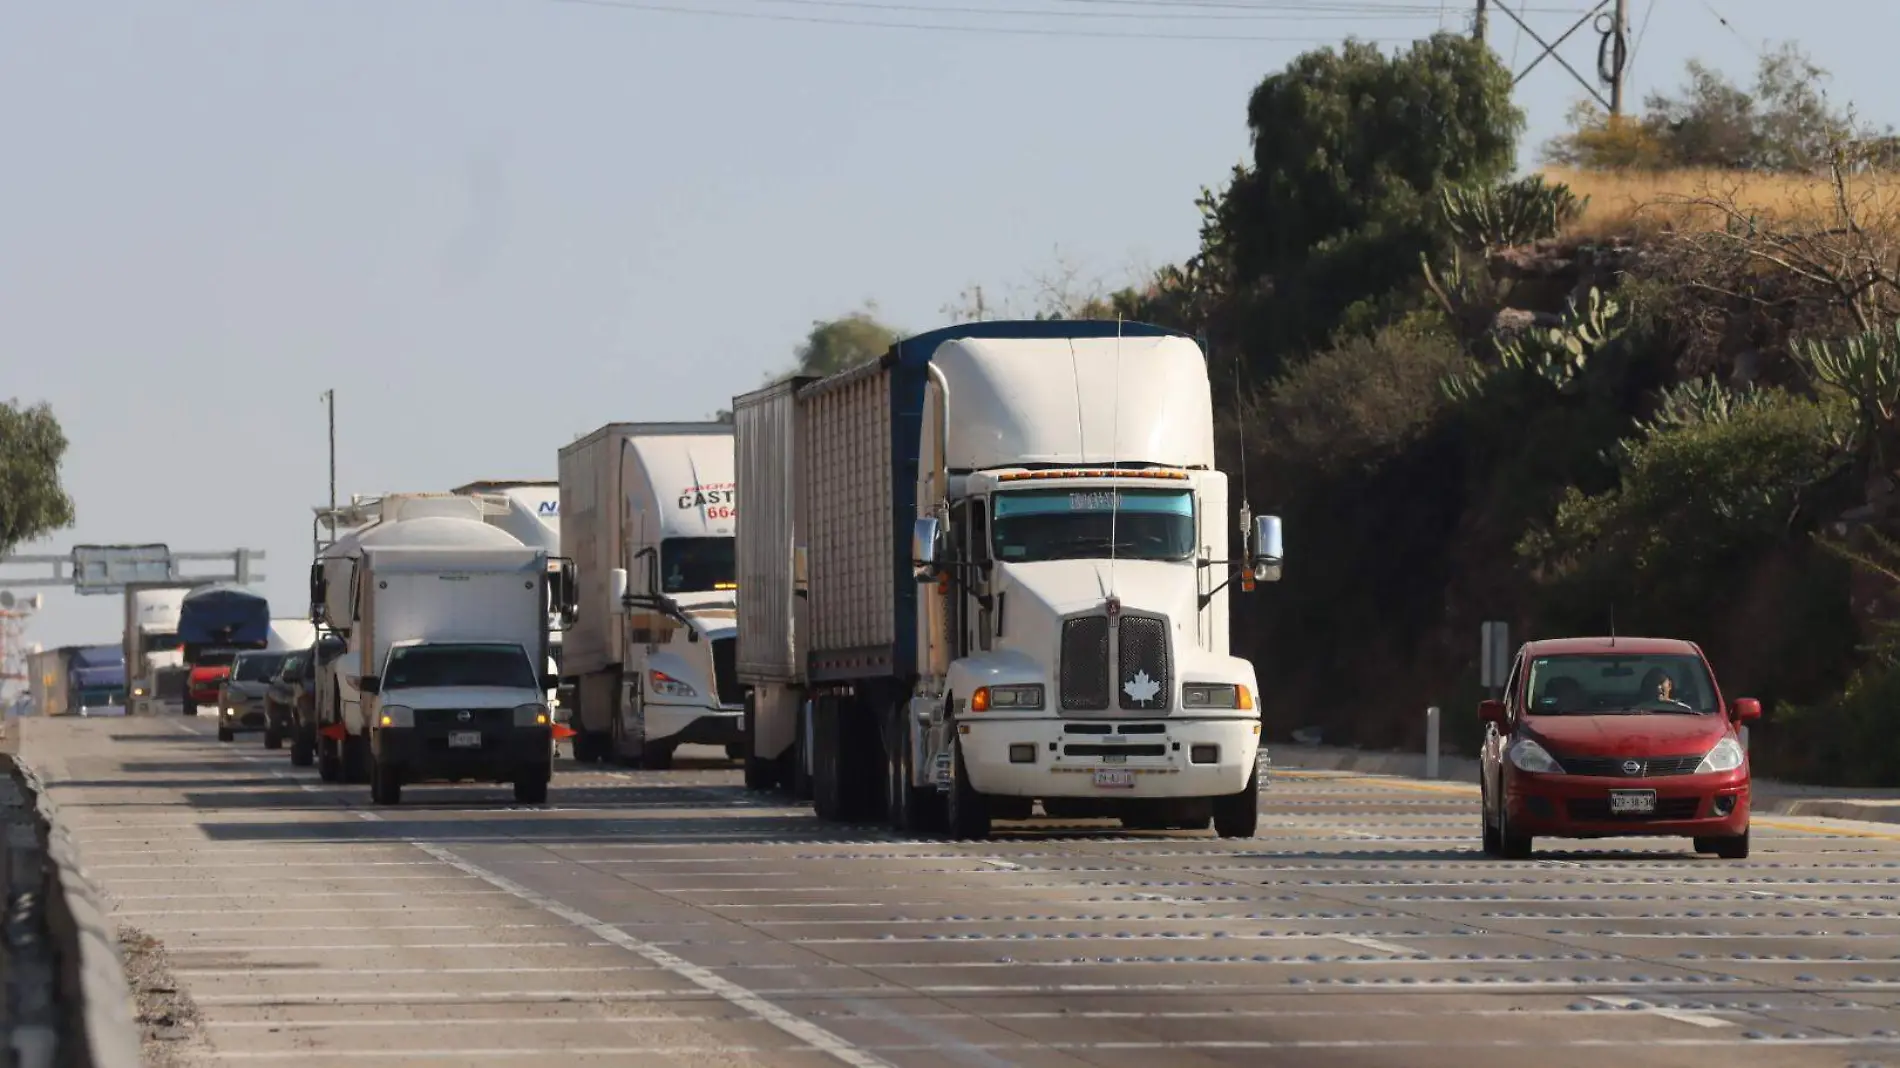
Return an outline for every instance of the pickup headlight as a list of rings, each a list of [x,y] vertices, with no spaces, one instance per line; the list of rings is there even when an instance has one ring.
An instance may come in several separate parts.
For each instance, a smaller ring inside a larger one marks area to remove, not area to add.
[[[411,707],[396,705],[385,705],[381,710],[378,720],[378,725],[382,727],[405,728],[414,728],[414,711]]]
[[[1539,743],[1527,738],[1518,741],[1512,745],[1508,752],[1508,758],[1512,764],[1520,770],[1531,773],[1560,774],[1564,771],[1561,766]]]
[[[650,670],[649,675],[649,686],[654,693],[667,696],[689,698],[698,696],[696,689],[689,684],[673,678],[658,670]]]
[[[972,695],[970,708],[974,712],[984,712],[992,709],[1005,710],[1041,710],[1044,706],[1044,687],[1038,683],[977,688]]]
[[[1739,744],[1733,737],[1725,737],[1715,745],[1703,759],[1697,769],[1697,773],[1725,772],[1734,770],[1742,766],[1746,755]]]
[[[1214,709],[1252,709],[1254,705],[1251,693],[1246,686],[1237,684],[1221,684],[1189,683],[1182,687],[1182,704],[1185,709],[1209,708]]]
[[[551,716],[548,708],[544,705],[536,703],[519,705],[513,710],[514,720],[514,725],[518,727],[528,727],[546,725],[550,723]]]

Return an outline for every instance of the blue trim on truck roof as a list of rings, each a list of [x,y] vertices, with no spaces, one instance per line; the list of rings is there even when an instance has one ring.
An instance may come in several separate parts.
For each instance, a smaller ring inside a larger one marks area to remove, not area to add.
[[[896,602],[894,620],[893,674],[901,678],[913,674],[917,649],[915,616],[918,585],[913,578],[909,559],[912,524],[916,514],[915,486],[920,455],[923,405],[929,361],[944,342],[966,339],[1021,339],[1025,340],[1180,337],[1194,339],[1190,333],[1132,320],[980,320],[942,328],[898,340],[878,362],[891,369],[892,495]]]

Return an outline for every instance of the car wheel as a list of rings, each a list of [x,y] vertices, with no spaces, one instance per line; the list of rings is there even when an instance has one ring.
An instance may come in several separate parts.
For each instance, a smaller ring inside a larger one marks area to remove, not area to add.
[[[1481,803],[1482,849],[1485,854],[1498,857],[1502,852],[1502,840],[1498,829],[1491,816],[1488,791],[1484,791]]]
[[[1501,799],[1498,805],[1497,828],[1500,855],[1508,859],[1527,859],[1532,857],[1534,842],[1532,836],[1516,834],[1511,826],[1507,807]]]
[[[221,725],[217,731],[217,741],[227,743],[235,741],[236,733],[234,729],[226,726]]]
[[[1748,859],[1750,852],[1750,834],[1745,830],[1737,836],[1718,838],[1713,840],[1713,851],[1720,859],[1737,860]]]

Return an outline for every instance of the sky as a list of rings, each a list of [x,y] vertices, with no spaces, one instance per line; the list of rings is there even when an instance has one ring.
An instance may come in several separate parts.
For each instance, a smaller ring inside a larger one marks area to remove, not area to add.
[[[1302,51],[1355,36],[1397,46],[1442,27],[1466,28],[1474,0],[17,0],[0,6],[0,362],[0,398],[51,402],[71,442],[62,477],[77,506],[77,525],[18,553],[64,553],[72,544],[165,542],[178,551],[263,550],[261,588],[279,615],[302,615],[313,507],[328,497],[324,389],[336,390],[338,493],[444,489],[479,478],[553,478],[558,447],[606,421],[703,419],[786,364],[811,323],[865,306],[906,330],[932,329],[968,285],[1003,294],[1063,261],[1110,284],[1195,251],[1198,191],[1250,156],[1244,109],[1251,88]],[[1830,91],[1881,123],[1900,121],[1890,84],[1900,2],[1886,0],[1627,0],[1636,41],[1630,93],[1674,86],[1692,57],[1747,83],[1763,43],[1795,39],[1835,75]],[[51,591],[26,636],[45,645],[118,640],[120,599]],[[1515,9],[1544,38],[1559,35],[1592,0],[1491,0],[1491,44],[1521,69],[1537,48],[1498,7]],[[1519,85],[1530,122],[1525,165],[1584,90],[1548,61]],[[1587,28],[1559,53],[1588,74],[1597,48]]]

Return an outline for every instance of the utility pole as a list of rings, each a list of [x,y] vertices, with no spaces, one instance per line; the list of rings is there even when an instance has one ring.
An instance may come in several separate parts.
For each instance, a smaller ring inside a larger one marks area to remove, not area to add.
[[[1486,41],[1488,25],[1487,0],[1476,0],[1473,28],[1473,39],[1482,44]]]
[[[1615,0],[1610,46],[1612,56],[1610,70],[1611,92],[1610,113],[1613,118],[1620,118],[1623,113],[1628,21],[1628,0]]]
[[[336,497],[336,451],[334,388],[326,391],[321,397],[326,403],[328,411],[329,493],[331,513],[333,517],[337,506]]]

